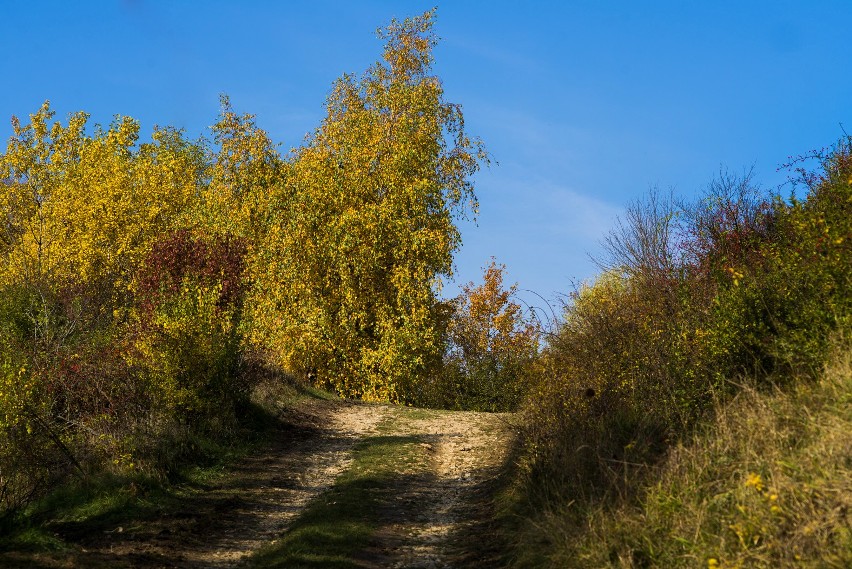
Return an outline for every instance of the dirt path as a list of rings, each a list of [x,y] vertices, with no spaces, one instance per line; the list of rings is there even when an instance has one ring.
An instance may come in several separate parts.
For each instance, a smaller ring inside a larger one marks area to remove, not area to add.
[[[497,475],[503,463],[511,432],[504,415],[433,411],[383,405],[315,401],[286,417],[288,424],[264,452],[244,459],[220,480],[190,495],[177,511],[171,508],[146,520],[93,531],[91,522],[76,529],[74,524],[64,524],[60,531],[64,540],[77,545],[79,551],[69,556],[42,555],[21,557],[22,566],[63,567],[129,567],[218,568],[251,565],[250,554],[282,537],[313,500],[332,489],[339,476],[350,468],[358,443],[371,439],[403,438],[418,441],[420,465],[416,472],[405,472],[401,465],[382,501],[379,530],[371,537],[369,547],[351,560],[354,567],[438,568],[452,567],[467,554],[451,543],[450,537],[483,517],[483,489]]]
[[[343,403],[330,408],[319,404],[306,416],[316,431],[296,442],[280,441],[262,455],[248,458],[235,468],[228,483],[207,494],[214,499],[219,496],[232,507],[215,522],[223,531],[207,533],[198,541],[186,542],[181,534],[170,536],[163,544],[163,549],[177,554],[187,567],[233,567],[245,557],[279,535],[310,501],[333,486],[335,479],[351,464],[353,444],[372,432],[388,413],[388,406]]]
[[[422,411],[413,418],[406,418],[403,412],[394,425],[394,431],[399,434],[420,436],[427,440],[424,445],[431,456],[431,471],[407,488],[399,499],[416,504],[414,516],[399,516],[391,532],[403,536],[389,566],[397,568],[438,568],[453,567],[460,557],[470,557],[470,543],[465,547],[451,542],[450,538],[482,520],[486,504],[482,504],[483,491],[487,491],[501,471],[511,439],[511,430],[505,415],[468,412],[450,412]]]

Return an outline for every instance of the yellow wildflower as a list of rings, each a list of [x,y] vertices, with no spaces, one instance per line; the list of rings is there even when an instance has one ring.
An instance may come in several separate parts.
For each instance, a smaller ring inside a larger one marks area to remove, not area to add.
[[[748,487],[753,487],[759,492],[763,492],[764,488],[764,484],[761,475],[756,473],[750,473],[746,481],[745,485]]]

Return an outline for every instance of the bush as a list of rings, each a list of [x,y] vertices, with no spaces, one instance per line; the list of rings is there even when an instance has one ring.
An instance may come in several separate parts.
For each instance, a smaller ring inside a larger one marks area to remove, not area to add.
[[[145,399],[129,378],[129,371],[119,352],[112,345],[114,337],[92,325],[100,313],[79,299],[80,289],[58,293],[31,285],[8,285],[0,293],[0,480],[5,493],[3,508],[12,509],[23,506],[30,497],[72,472],[84,477],[88,474],[86,465],[115,454],[115,444],[124,436],[127,417],[137,412]]]
[[[852,498],[849,469],[852,454],[852,416],[848,402],[852,389],[852,351],[847,340],[838,344],[828,365],[816,383],[804,382],[793,389],[766,393],[747,385],[733,400],[717,407],[714,420],[673,449],[637,495],[635,501],[612,509],[592,509],[585,524],[570,527],[564,518],[547,520],[538,529],[564,545],[549,561],[550,566],[599,567],[845,567],[852,563],[852,534],[849,529]]]
[[[216,430],[235,421],[236,406],[247,400],[251,384],[249,376],[241,373],[242,245],[221,239],[201,240],[184,231],[173,233],[154,246],[135,280],[136,306],[116,309],[98,283],[6,285],[0,294],[0,509],[14,511],[73,472],[84,479],[99,469],[125,470],[172,468],[186,452],[181,448],[197,433]]]
[[[758,239],[753,238],[750,255],[722,257],[716,276],[717,292],[713,300],[708,328],[717,353],[710,365],[730,376],[753,371],[766,378],[813,376],[820,370],[827,353],[828,339],[833,331],[848,321],[852,300],[848,292],[852,283],[852,243],[852,166],[849,141],[838,145],[834,152],[821,159],[822,174],[802,176],[810,188],[806,201],[794,200],[789,204],[776,198],[763,224],[764,229]]]
[[[245,248],[240,242],[223,239],[206,240],[192,236],[188,231],[177,231],[155,244],[137,278],[139,305],[137,331],[135,338],[135,360],[144,370],[156,399],[155,404],[168,414],[174,413],[182,419],[216,416],[239,400],[247,399],[250,388],[240,370],[242,351],[241,318],[244,289],[242,277]]]
[[[484,271],[482,284],[475,286],[472,282],[463,287],[463,292],[449,304],[448,347],[439,379],[432,384],[429,404],[440,407],[485,411],[509,411],[515,409],[528,389],[533,364],[538,353],[540,330],[537,321],[525,317],[520,306],[512,300],[518,285],[503,289],[504,266],[493,261]]]
[[[656,467],[669,451],[707,421],[719,404],[737,395],[745,379],[758,390],[794,389],[819,375],[834,332],[849,327],[852,302],[852,139],[847,139],[826,155],[819,154],[820,171],[798,178],[808,186],[807,199],[786,201],[760,192],[748,179],[722,175],[699,202],[687,206],[653,192],[648,201],[634,204],[608,241],[610,257],[601,264],[606,270],[593,285],[580,288],[565,308],[564,317],[543,353],[540,380],[525,403],[525,423],[519,487],[528,511],[551,511],[568,526],[587,527],[589,516],[606,516],[615,510],[633,508],[657,475]],[[642,566],[661,536],[645,536],[647,547],[634,546],[640,555],[623,563]],[[574,539],[588,539],[573,531],[560,546],[574,552]]]

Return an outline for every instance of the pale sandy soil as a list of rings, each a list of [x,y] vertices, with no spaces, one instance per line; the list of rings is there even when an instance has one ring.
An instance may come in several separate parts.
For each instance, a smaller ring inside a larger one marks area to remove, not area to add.
[[[511,432],[505,415],[468,412],[426,412],[426,417],[398,422],[398,433],[423,435],[431,442],[425,443],[432,457],[432,472],[422,478],[422,483],[413,485],[403,498],[413,500],[419,505],[414,516],[407,516],[397,521],[397,532],[404,536],[390,566],[397,568],[438,568],[453,567],[459,545],[448,542],[449,538],[477,521],[483,510],[478,489],[489,484],[500,472],[509,445]],[[479,544],[469,544],[475,549]],[[477,536],[485,540],[489,536]]]

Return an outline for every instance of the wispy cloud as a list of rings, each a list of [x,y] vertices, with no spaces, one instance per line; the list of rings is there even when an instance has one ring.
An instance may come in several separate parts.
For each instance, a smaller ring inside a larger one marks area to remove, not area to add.
[[[483,180],[480,186],[483,199],[482,224],[496,222],[523,230],[528,235],[540,235],[541,239],[568,238],[586,241],[600,239],[613,224],[621,208],[609,202],[576,190],[559,181],[542,177],[522,178],[511,176],[495,176],[490,179]]]
[[[446,46],[468,52],[475,57],[485,60],[501,68],[509,68],[522,69],[527,71],[540,69],[542,65],[541,60],[524,55],[518,50],[494,43],[493,38],[489,41],[474,38],[469,36],[452,36],[444,39]]]

